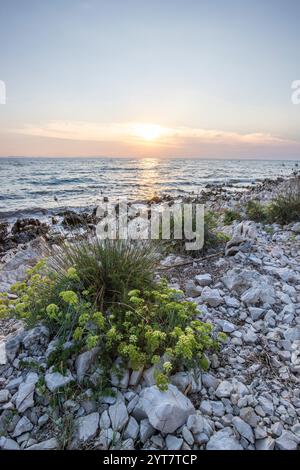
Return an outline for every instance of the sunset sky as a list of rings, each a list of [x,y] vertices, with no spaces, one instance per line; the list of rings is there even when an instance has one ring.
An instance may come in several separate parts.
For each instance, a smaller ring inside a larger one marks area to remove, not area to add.
[[[5,106],[0,104],[0,156],[109,156],[231,158],[300,158],[300,107],[291,103],[291,83],[300,78],[299,46],[300,42],[300,0],[150,0],[0,0],[0,78],[6,85],[7,98]]]

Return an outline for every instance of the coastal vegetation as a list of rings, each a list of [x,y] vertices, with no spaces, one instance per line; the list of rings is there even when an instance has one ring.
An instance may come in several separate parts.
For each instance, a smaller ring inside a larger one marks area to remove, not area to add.
[[[155,254],[150,248],[147,252],[145,245],[121,242],[101,242],[94,240],[80,242],[61,247],[48,263],[41,261],[33,268],[27,271],[27,279],[14,285],[11,290],[17,297],[12,299],[5,294],[1,296],[1,313],[24,319],[30,328],[41,323],[47,326],[53,338],[57,340],[56,351],[49,357],[50,363],[56,357],[56,366],[63,372],[67,361],[73,354],[98,348],[98,361],[106,375],[113,369],[116,358],[120,363],[120,370],[130,369],[135,371],[155,366],[155,380],[160,389],[167,389],[169,374],[182,370],[201,367],[206,370],[208,363],[205,352],[217,349],[224,337],[214,337],[212,325],[198,320],[197,304],[183,300],[183,292],[168,288],[166,281],[154,282],[154,270]],[[63,348],[68,341],[69,347]]]

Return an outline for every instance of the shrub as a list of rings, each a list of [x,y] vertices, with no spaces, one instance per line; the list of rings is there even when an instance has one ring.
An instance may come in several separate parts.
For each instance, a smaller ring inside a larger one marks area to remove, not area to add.
[[[127,272],[123,268],[118,274],[118,281],[126,287],[123,292],[118,291],[116,296],[105,286],[102,292],[102,304],[104,309],[100,311],[94,283],[89,290],[85,284],[94,271],[89,271],[86,278],[86,265],[88,257],[84,256],[76,259],[76,267],[68,267],[63,271],[63,258],[54,271],[50,269],[42,262],[29,271],[26,281],[16,284],[13,290],[19,297],[15,300],[2,296],[2,311],[25,319],[30,326],[40,321],[48,326],[52,335],[60,339],[58,349],[50,358],[51,364],[56,360],[62,369],[68,358],[76,353],[98,346],[100,350],[98,360],[109,376],[116,358],[121,358],[123,367],[135,370],[156,364],[156,384],[162,389],[166,388],[169,374],[183,368],[207,367],[206,352],[219,346],[219,339],[214,337],[212,326],[197,319],[198,312],[194,303],[182,301],[182,293],[168,288],[166,282],[152,285],[153,272],[144,278],[145,284],[138,289],[126,290],[135,282],[141,286],[141,279],[131,277],[132,283],[127,283]],[[72,347],[66,350],[61,346],[67,340],[73,340]],[[120,253],[115,257],[120,261]],[[114,251],[111,245],[108,250]]]
[[[171,234],[171,240],[160,240],[160,242],[165,249],[169,252],[172,251],[176,253],[183,254],[188,254],[189,256],[196,257],[200,256],[205,253],[208,249],[213,248],[221,244],[226,243],[226,236],[221,232],[217,232],[217,217],[215,213],[211,211],[205,211],[204,218],[204,244],[201,250],[196,250],[186,251],[186,243],[194,240],[178,239],[174,239],[174,222],[171,218],[170,230]],[[195,213],[193,213],[192,227],[193,231],[197,230]],[[184,228],[184,217],[182,221]]]
[[[134,288],[147,288],[153,286],[153,270],[156,263],[158,255],[154,248],[147,243],[139,242],[132,242],[120,240],[110,240],[100,241],[96,239],[90,240],[83,240],[70,244],[58,248],[50,260],[50,266],[59,278],[64,276],[68,268],[75,268],[77,273],[78,279],[73,279],[74,283],[73,287],[88,291],[90,299],[101,309],[107,307],[107,305],[116,300],[120,302],[126,298],[128,291]]]
[[[270,222],[275,222],[283,225],[291,223],[291,222],[300,220],[300,178],[295,178],[289,182],[289,183],[286,187],[285,192],[280,193],[276,198],[274,198],[268,208],[268,217]]]
[[[265,207],[257,201],[255,201],[251,200],[247,202],[246,207],[246,216],[251,220],[252,220],[256,222],[266,222],[267,220],[267,211]]]
[[[224,225],[231,225],[235,220],[239,221],[242,219],[241,214],[237,211],[230,209],[226,209],[224,213],[224,217],[223,219]]]

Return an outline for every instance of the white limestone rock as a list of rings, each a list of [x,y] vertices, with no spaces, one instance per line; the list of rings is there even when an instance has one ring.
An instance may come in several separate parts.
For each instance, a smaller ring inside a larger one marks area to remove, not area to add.
[[[178,428],[184,424],[190,415],[195,413],[194,407],[190,400],[179,391],[175,386],[170,384],[167,391],[161,391],[155,386],[149,387],[142,390],[140,397],[144,409],[152,426],[156,429],[165,433],[173,433]]]

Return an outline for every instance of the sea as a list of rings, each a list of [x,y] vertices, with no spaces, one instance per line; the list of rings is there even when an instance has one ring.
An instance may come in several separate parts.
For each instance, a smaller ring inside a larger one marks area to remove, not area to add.
[[[183,158],[179,159],[133,158],[56,158],[0,157],[0,219],[17,214],[34,213],[42,209],[54,210],[64,208],[79,209],[95,207],[104,195],[114,201],[119,197],[126,197],[128,201],[144,200],[157,195],[170,194],[176,196],[181,196],[190,193],[196,194],[209,184],[227,186],[234,190],[258,183],[266,178],[275,179],[281,176],[288,176],[299,169],[300,161],[290,160],[213,160]]]

